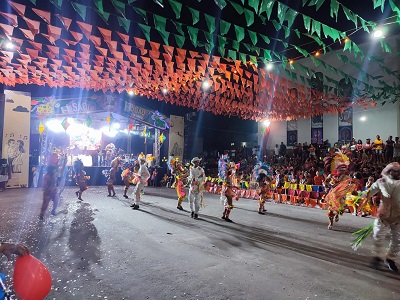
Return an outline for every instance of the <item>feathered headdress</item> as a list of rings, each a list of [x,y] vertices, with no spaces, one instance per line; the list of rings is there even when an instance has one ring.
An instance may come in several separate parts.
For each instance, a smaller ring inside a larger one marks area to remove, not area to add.
[[[173,171],[178,167],[176,166],[179,160],[179,158],[178,157],[170,156],[168,160],[167,164],[170,170]]]
[[[218,162],[218,174],[219,178],[225,181],[226,177],[227,168],[228,168],[229,157],[227,154],[223,154],[225,155],[222,155]]]
[[[350,160],[347,155],[345,155],[342,151],[338,150],[333,156],[329,156],[325,157],[324,161],[325,169],[329,169],[327,168],[329,167],[331,173],[335,174],[339,168],[343,167],[348,168],[350,164]]]

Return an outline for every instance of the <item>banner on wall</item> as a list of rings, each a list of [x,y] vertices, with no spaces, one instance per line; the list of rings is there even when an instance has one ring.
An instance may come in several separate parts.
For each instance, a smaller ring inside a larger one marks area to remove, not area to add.
[[[323,142],[323,116],[321,115],[319,116],[313,116],[311,119],[311,142],[313,143],[322,144]]]
[[[287,121],[287,146],[294,146],[298,143],[297,141],[298,135],[297,120],[289,120],[291,121]]]
[[[184,117],[180,116],[171,115],[170,118],[169,144],[169,156],[173,155],[179,158],[182,162],[183,158],[184,136]]]
[[[17,187],[27,187],[29,179],[29,164],[30,118],[31,94],[27,93],[15,91],[5,90],[4,126],[3,129],[3,146],[2,150],[3,156],[7,161],[11,168],[11,178],[8,182],[8,187],[14,188]]]
[[[339,118],[338,123],[339,137],[339,141],[341,141],[345,143],[349,143],[351,141],[353,134],[353,109],[354,108],[350,107],[341,112],[339,112],[338,117]]]

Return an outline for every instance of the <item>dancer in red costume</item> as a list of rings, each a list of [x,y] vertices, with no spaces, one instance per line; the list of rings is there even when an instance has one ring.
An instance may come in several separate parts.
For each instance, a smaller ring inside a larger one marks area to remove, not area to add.
[[[340,151],[339,151],[330,159],[325,160],[325,166],[330,165],[331,174],[326,178],[325,183],[325,189],[328,190],[325,200],[328,204],[328,214],[329,222],[328,229],[332,230],[333,226],[333,221],[338,222],[339,220],[339,216],[343,214],[345,207],[346,194],[357,190],[357,185],[347,173],[349,164],[350,164],[349,158]]]

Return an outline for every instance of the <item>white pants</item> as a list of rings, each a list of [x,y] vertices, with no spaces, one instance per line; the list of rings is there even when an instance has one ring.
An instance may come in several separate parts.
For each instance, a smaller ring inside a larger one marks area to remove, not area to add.
[[[386,257],[388,259],[394,259],[399,251],[399,243],[400,223],[393,223],[385,226],[380,219],[376,219],[374,223],[373,236],[376,256],[381,257]],[[389,247],[385,256],[385,250],[383,246],[384,240],[388,230],[390,235],[390,240]]]
[[[136,185],[135,189],[134,189],[133,193],[135,196],[135,202],[133,202],[137,205],[139,205],[141,197],[141,190],[144,188],[145,184],[138,182]]]
[[[192,212],[195,212],[195,214],[198,214],[200,207],[201,193],[196,193],[190,189],[189,190],[189,196],[190,208]]]

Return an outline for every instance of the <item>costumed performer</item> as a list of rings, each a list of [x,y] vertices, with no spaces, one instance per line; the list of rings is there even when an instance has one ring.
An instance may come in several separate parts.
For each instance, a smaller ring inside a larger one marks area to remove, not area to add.
[[[191,217],[198,220],[198,215],[200,207],[200,204],[203,198],[203,194],[205,179],[206,179],[204,169],[199,166],[201,158],[195,157],[190,162],[194,165],[190,169],[190,174],[188,178],[188,181],[190,185],[189,192],[189,198],[191,213]]]
[[[380,192],[382,196],[378,211],[378,217],[375,219],[373,229],[373,237],[376,256],[372,259],[372,267],[377,268],[382,261],[382,257],[385,257],[384,262],[391,271],[397,272],[398,270],[394,260],[399,251],[400,219],[400,164],[396,162],[387,165],[381,173],[382,177],[372,184],[369,191],[369,197]],[[390,239],[389,248],[385,255],[383,245],[387,230],[390,232]]]
[[[271,180],[268,176],[268,175],[264,173],[260,173],[257,178],[257,183],[258,181],[259,187],[257,192],[259,196],[258,204],[259,202],[258,213],[261,214],[265,214],[265,209],[264,204],[265,206],[265,201],[267,200],[270,193],[271,187]]]
[[[135,196],[135,200],[134,204],[131,205],[132,209],[135,210],[139,209],[139,206],[141,198],[141,191],[147,183],[148,179],[149,179],[150,175],[149,171],[146,165],[146,161],[144,157],[139,159],[140,167],[137,174],[138,175],[136,175],[139,179],[138,183],[137,183],[133,193]]]
[[[228,159],[229,159],[227,155],[223,155],[220,160],[218,164],[219,168],[219,174],[223,182],[223,187],[221,191],[221,200],[223,200],[224,206],[224,210],[222,218],[223,219],[228,222],[233,222],[229,217],[232,209],[234,208],[233,201],[234,197],[238,202],[238,197],[235,192],[233,188],[235,187],[233,183],[235,181],[234,170],[230,169],[231,164],[228,163]],[[227,172],[224,174],[224,170]]]
[[[187,169],[183,166],[179,160],[179,158],[172,157],[169,162],[169,166],[171,170],[172,175],[176,176],[175,177],[175,181],[173,185],[175,187],[177,194],[178,198],[177,209],[182,210],[184,210],[182,206],[182,202],[185,200],[186,196],[185,186],[187,182],[187,178],[189,174]]]
[[[50,165],[48,166],[47,167],[47,171],[43,178],[43,185],[42,189],[43,191],[43,200],[40,214],[39,218],[40,220],[44,220],[44,216],[51,200],[53,203],[53,207],[51,213],[51,214],[55,216],[56,215],[56,211],[58,204],[59,199],[58,196],[58,190],[56,185],[57,179],[57,166]]]
[[[133,166],[132,164],[128,164],[124,169],[121,174],[121,176],[125,186],[124,189],[124,193],[123,197],[127,199],[128,199],[127,193],[130,187],[130,184],[133,179],[134,179],[133,172]]]
[[[80,159],[76,159],[73,164],[73,166],[75,174],[76,183],[79,187],[79,189],[80,190],[76,191],[76,195],[78,198],[78,200],[83,200],[81,197],[83,192],[86,190],[87,190],[87,179],[88,181],[90,177],[88,176],[86,176],[86,172],[82,169],[84,169],[84,166],[81,160]]]
[[[118,156],[114,158],[111,162],[111,167],[108,174],[108,178],[106,183],[107,185],[108,195],[106,196],[110,197],[114,197],[116,194],[113,185],[116,180],[116,174],[120,165],[122,161],[122,154],[119,154]]]
[[[345,202],[346,194],[357,190],[357,185],[350,177],[347,173],[348,167],[350,163],[349,158],[344,154],[340,151],[338,151],[331,160],[330,165],[331,174],[327,178],[325,181],[325,188],[330,191],[325,195],[325,202],[328,203],[328,214],[329,222],[328,229],[332,230],[333,226],[333,221],[338,222],[339,220],[339,216],[342,215],[345,209]],[[325,165],[327,165],[329,161],[325,161]]]

